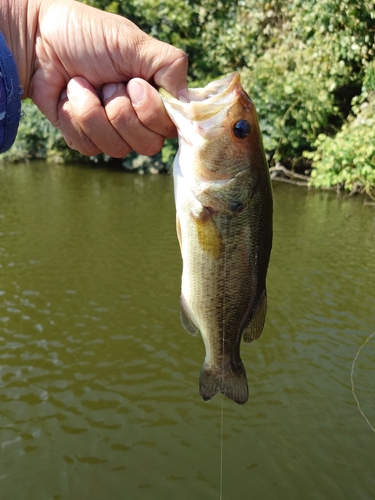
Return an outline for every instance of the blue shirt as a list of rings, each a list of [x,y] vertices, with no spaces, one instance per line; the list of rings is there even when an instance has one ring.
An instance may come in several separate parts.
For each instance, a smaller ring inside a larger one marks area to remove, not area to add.
[[[20,88],[18,73],[16,64],[3,36],[0,31],[0,153],[9,149],[13,144],[16,137],[21,111],[21,100],[20,96],[23,92]]]

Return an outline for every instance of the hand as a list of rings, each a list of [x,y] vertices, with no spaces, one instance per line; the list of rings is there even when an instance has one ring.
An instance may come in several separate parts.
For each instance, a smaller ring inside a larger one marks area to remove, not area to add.
[[[34,47],[26,49],[26,54],[15,52],[15,43],[11,44],[11,49],[18,64],[21,82],[25,89],[25,97],[29,96],[56,128],[60,129],[68,145],[86,155],[95,155],[103,152],[112,157],[123,157],[132,149],[146,155],[156,154],[162,146],[165,137],[175,137],[175,127],[166,113],[157,91],[153,85],[162,86],[175,96],[186,95],[187,57],[181,50],[151,38],[125,18],[101,11],[75,1],[65,0],[12,0],[11,4],[19,2],[23,4],[28,3],[28,19],[34,19],[26,25],[32,27],[32,34],[27,38]],[[20,70],[20,62],[27,66]],[[11,36],[13,41],[15,35],[13,29]],[[20,51],[24,49],[20,43]]]

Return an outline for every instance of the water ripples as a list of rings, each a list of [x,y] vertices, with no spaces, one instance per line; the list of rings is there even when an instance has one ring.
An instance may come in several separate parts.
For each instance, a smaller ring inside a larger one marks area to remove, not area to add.
[[[218,497],[220,456],[221,395],[207,404],[198,396],[198,376],[204,356],[203,340],[189,336],[180,325],[178,307],[181,264],[174,226],[173,197],[170,178],[141,178],[120,172],[86,168],[21,166],[2,170],[0,222],[0,449],[1,453],[0,488],[5,499],[28,499],[135,498],[140,500],[173,498],[198,500]],[[275,188],[275,244],[268,281],[269,309],[264,333],[257,342],[240,346],[249,381],[249,404],[241,407],[224,400],[224,498],[247,498],[250,490],[258,498],[299,499],[311,490],[311,498],[370,498],[375,488],[372,470],[373,441],[350,393],[350,366],[359,347],[374,328],[375,222],[355,200],[343,201],[326,194],[311,195],[288,186]],[[370,342],[356,362],[356,391],[370,419],[375,413],[373,400],[375,352]]]

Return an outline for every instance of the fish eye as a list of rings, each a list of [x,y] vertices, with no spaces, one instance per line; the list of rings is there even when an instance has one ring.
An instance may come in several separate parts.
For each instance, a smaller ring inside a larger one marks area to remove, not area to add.
[[[241,119],[234,124],[233,128],[233,132],[236,137],[241,139],[245,138],[249,135],[251,130],[251,126],[249,122],[247,120]]]

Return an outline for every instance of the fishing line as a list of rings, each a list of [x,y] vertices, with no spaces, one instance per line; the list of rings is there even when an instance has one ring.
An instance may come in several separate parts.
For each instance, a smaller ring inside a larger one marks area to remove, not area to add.
[[[223,286],[224,298],[223,303],[222,332],[222,362],[221,385],[221,420],[220,443],[220,490],[219,499],[222,500],[223,498],[223,456],[224,426],[224,396],[223,392],[224,384],[224,375],[225,343],[225,323],[226,289],[227,277],[226,273],[227,269],[226,262],[227,264],[227,227],[228,226],[224,225],[224,280]]]
[[[222,500],[223,496],[223,440],[224,420],[224,396],[225,395],[221,394],[221,425],[220,446],[220,497],[219,495],[220,500]]]
[[[353,375],[354,377],[354,372],[355,364],[363,347],[368,343],[375,334],[375,330],[371,335],[368,336],[361,346],[360,346],[352,363],[351,374],[351,382],[352,392],[357,405],[359,411],[371,429],[375,432],[375,428],[372,425],[363,411],[361,407],[358,399],[355,392],[354,380]]]

